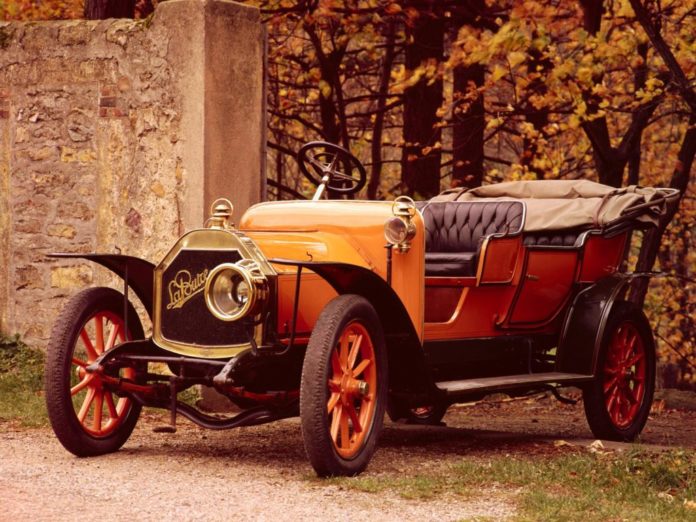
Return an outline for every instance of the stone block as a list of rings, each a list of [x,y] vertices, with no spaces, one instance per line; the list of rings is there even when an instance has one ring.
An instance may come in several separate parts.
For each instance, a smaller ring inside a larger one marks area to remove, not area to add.
[[[52,267],[50,273],[50,283],[52,288],[67,289],[72,289],[84,287],[88,285],[92,282],[93,273],[91,267],[86,265],[79,265],[75,266],[64,266]]]
[[[49,236],[61,238],[66,239],[73,239],[76,235],[76,229],[72,225],[62,224],[52,224],[47,227],[47,232]]]
[[[16,274],[15,284],[17,288],[21,288],[38,289],[44,287],[45,284],[40,270],[36,266],[30,265],[29,266],[17,267]]]

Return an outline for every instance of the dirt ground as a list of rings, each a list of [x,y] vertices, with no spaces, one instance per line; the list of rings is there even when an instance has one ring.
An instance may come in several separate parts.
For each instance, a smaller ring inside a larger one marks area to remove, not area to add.
[[[146,412],[125,448],[115,454],[91,459],[77,459],[63,450],[50,429],[25,429],[8,422],[0,423],[0,520],[71,520],[82,518],[157,520],[168,518],[179,520],[397,520],[458,520],[484,517],[499,520],[515,515],[514,491],[490,489],[470,500],[456,497],[424,501],[406,500],[396,495],[364,493],[316,480],[304,454],[298,419],[290,419],[267,425],[220,432],[201,430],[182,419],[176,435],[156,434],[151,430],[163,417],[157,412]],[[434,469],[463,459],[553,452],[559,439],[577,445],[589,445],[593,439],[584,419],[582,405],[564,405],[547,396],[520,400],[493,400],[475,405],[453,406],[445,418],[446,426],[424,427],[386,422],[379,449],[366,474],[386,479],[414,469]],[[696,449],[696,411],[667,410],[659,400],[642,437],[642,443],[654,449],[677,446]]]

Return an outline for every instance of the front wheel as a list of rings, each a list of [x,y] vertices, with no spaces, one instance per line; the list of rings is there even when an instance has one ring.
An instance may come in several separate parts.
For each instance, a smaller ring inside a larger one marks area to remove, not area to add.
[[[626,302],[619,302],[611,312],[608,319],[597,362],[597,373],[594,381],[586,386],[583,391],[584,406],[587,420],[594,435],[602,439],[621,441],[632,441],[637,437],[646,423],[652,403],[655,383],[655,348],[651,329],[647,319],[640,309]]]
[[[128,333],[125,328],[122,294],[110,288],[90,288],[81,292],[71,299],[56,321],[48,348],[45,371],[45,398],[50,421],[57,438],[68,451],[80,457],[99,455],[118,450],[126,441],[135,427],[141,410],[141,406],[128,397],[119,397],[107,388],[97,374],[88,373],[85,368],[103,353],[123,341],[143,338],[142,326],[133,307],[128,302]],[[134,368],[123,368],[116,377],[133,380],[136,376]]]
[[[309,341],[303,367],[300,392],[300,416],[305,449],[312,465],[319,476],[351,476],[362,472],[367,466],[374,453],[383,422],[387,390],[387,362],[385,345],[381,326],[376,312],[368,301],[358,295],[341,295],[331,301],[320,314]]]

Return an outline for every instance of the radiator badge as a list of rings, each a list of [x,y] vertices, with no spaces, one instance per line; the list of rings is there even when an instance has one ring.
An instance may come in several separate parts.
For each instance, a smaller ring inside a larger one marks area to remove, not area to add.
[[[166,308],[169,310],[181,308],[186,302],[198,293],[203,291],[209,270],[207,268],[194,276],[187,270],[180,270],[168,284],[169,298],[169,302]]]

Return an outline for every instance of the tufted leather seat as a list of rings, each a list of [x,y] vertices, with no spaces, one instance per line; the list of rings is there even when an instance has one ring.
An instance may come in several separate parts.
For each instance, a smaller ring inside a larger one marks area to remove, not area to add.
[[[526,246],[544,246],[567,247],[573,247],[575,244],[580,232],[576,231],[550,231],[543,233],[529,234],[524,237],[523,244]]]
[[[483,238],[489,234],[518,232],[521,228],[524,208],[522,203],[517,201],[465,202],[449,201],[445,202],[418,202],[417,207],[422,211],[426,230],[426,276],[474,276],[476,272],[479,250]]]

